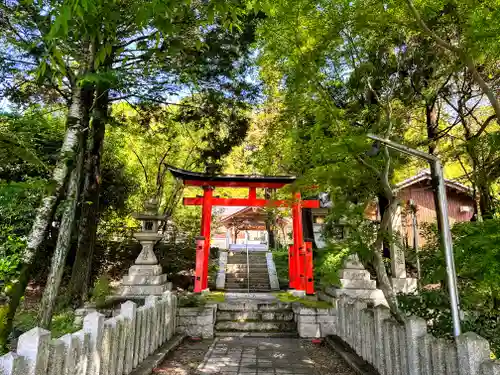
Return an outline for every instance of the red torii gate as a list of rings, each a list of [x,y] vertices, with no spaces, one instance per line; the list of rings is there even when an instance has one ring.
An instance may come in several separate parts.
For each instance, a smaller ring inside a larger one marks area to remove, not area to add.
[[[314,294],[312,242],[304,242],[302,222],[302,208],[320,208],[320,200],[302,200],[299,192],[294,193],[291,200],[270,200],[257,198],[257,188],[278,189],[296,181],[296,176],[265,176],[243,175],[213,175],[189,171],[169,166],[168,168],[175,178],[182,180],[184,185],[202,187],[204,192],[203,196],[192,197],[183,199],[183,205],[202,205],[201,232],[201,239],[197,241],[196,258],[195,292],[199,293],[208,287],[208,267],[210,247],[212,210],[214,206],[292,207],[293,233],[293,243],[289,248],[289,288],[304,291],[308,294]],[[248,198],[221,198],[213,195],[213,190],[218,187],[249,188]]]

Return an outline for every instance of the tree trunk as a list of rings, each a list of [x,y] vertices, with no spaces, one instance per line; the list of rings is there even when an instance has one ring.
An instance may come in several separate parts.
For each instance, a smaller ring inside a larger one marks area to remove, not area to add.
[[[27,242],[27,247],[24,252],[23,263],[21,268],[18,282],[14,285],[9,297],[9,306],[3,323],[0,327],[0,349],[5,350],[8,343],[8,337],[12,329],[13,319],[20,302],[31,276],[32,267],[39,255],[41,247],[53,218],[57,205],[63,193],[70,172],[75,163],[76,151],[82,131],[82,113],[81,109],[82,97],[82,91],[80,85],[74,84],[72,95],[72,100],[66,122],[67,128],[64,141],[59,154],[58,161],[53,171],[49,188],[39,207],[30,233]]]
[[[436,104],[436,98],[433,98],[430,102],[426,102],[426,123],[427,133],[429,145],[429,153],[433,155],[435,154],[437,148],[438,130],[438,118]],[[438,232],[443,234],[443,224],[441,218],[441,209],[438,203],[439,198],[438,189],[439,181],[439,177],[436,170],[430,167],[432,191],[433,189],[434,204],[437,220]]]
[[[56,247],[52,258],[50,271],[47,280],[46,286],[44,290],[38,316],[38,325],[43,328],[50,329],[51,322],[54,308],[65,266],[67,255],[71,246],[71,241],[74,225],[75,227],[75,215],[78,200],[81,181],[82,168],[85,154],[84,147],[84,137],[82,132],[79,141],[77,163],[70,176],[67,192],[67,196],[64,205],[63,210]]]
[[[396,320],[402,323],[403,319],[399,306],[396,295],[393,290],[391,281],[388,275],[382,256],[382,250],[384,242],[384,238],[388,238],[393,215],[395,214],[398,206],[398,199],[392,199],[392,201],[385,211],[382,217],[380,227],[375,241],[372,247],[372,261],[376,273],[379,286],[383,292],[392,313]]]
[[[491,194],[490,184],[488,179],[484,177],[479,177],[481,178],[476,178],[476,184],[479,191],[479,204],[481,215],[483,219],[493,219],[495,212],[494,202],[493,198]]]
[[[78,235],[78,240],[75,260],[73,265],[69,291],[73,305],[78,306],[87,299],[89,288],[91,272],[91,265],[95,244],[99,212],[100,172],[101,157],[103,146],[109,99],[107,90],[101,88],[96,91],[96,101],[92,115],[92,137],[87,154],[85,169],[84,187],[82,194],[82,204]]]

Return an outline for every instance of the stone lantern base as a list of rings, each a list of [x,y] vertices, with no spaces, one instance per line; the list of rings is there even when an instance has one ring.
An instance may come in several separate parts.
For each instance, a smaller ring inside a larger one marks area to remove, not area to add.
[[[159,264],[153,252],[153,246],[157,239],[157,234],[152,234],[138,233],[134,236],[141,242],[142,250],[136,260],[134,265],[129,268],[129,274],[123,277],[119,294],[122,296],[138,297],[152,295],[160,295],[164,292],[172,289],[172,283],[167,281],[167,275],[162,273],[162,268]]]

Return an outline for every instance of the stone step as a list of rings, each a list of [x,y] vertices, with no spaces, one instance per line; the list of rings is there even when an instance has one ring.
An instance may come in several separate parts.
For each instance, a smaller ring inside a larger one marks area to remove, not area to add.
[[[248,293],[248,292],[252,293],[271,292],[271,288],[250,288],[250,290],[249,290],[246,288],[225,288],[225,291],[229,293]]]
[[[250,261],[250,269],[257,268],[267,268],[267,263],[255,262]],[[235,262],[233,263],[229,262],[228,261],[227,266],[242,266],[246,267],[247,265],[246,261],[244,262]]]
[[[241,280],[235,279],[226,279],[226,285],[231,284],[239,285],[242,284],[247,285],[248,283],[251,285],[270,285],[270,283],[268,279],[262,280],[257,280],[251,279],[249,280],[245,279]]]
[[[239,277],[241,278],[231,277],[226,277],[226,282],[232,281],[233,282],[247,282],[247,280],[250,280],[250,282],[265,283],[269,283],[269,277],[260,277],[250,278],[250,279]]]
[[[226,289],[244,289],[250,287],[250,289],[270,289],[270,285],[268,284],[263,284],[253,283],[247,284],[246,282],[236,283],[232,282],[230,283],[226,283],[225,286]]]
[[[228,264],[238,264],[238,263],[242,264],[246,264],[247,262],[246,256],[241,258],[234,258],[228,259]],[[265,258],[249,258],[249,260],[250,264],[255,263],[263,264],[267,264],[267,262]]]
[[[258,332],[260,331],[252,332],[247,332],[225,331],[215,331],[214,334],[217,337],[244,337],[267,338],[294,338],[298,337],[298,333],[294,331],[286,332],[264,332],[266,331]]]
[[[245,264],[228,264],[226,267],[226,272],[247,272],[247,265]],[[251,273],[252,272],[268,272],[267,269],[268,271],[267,265],[251,265],[249,268]]]
[[[218,331],[255,332],[264,332],[268,331],[275,332],[296,332],[296,322],[274,321],[268,321],[264,322],[252,321],[241,322],[237,321],[220,321],[215,324],[215,329]]]
[[[244,311],[246,312],[238,311],[217,311],[217,321],[248,321],[246,320],[255,321],[294,321],[294,315],[293,311],[289,310],[275,311]]]
[[[226,303],[222,303],[218,304],[218,311],[240,311],[244,312],[253,311],[276,311],[281,312],[285,310],[291,311],[292,307],[291,303],[273,302],[268,302],[264,301],[260,302],[256,301],[248,302],[239,302],[235,301],[235,302]]]
[[[247,278],[248,274],[245,272],[232,272],[230,273],[226,272],[226,278],[228,277],[243,278]],[[269,278],[269,275],[266,268],[265,272],[256,272],[252,271],[250,274],[250,277],[253,278],[262,278],[266,277]]]

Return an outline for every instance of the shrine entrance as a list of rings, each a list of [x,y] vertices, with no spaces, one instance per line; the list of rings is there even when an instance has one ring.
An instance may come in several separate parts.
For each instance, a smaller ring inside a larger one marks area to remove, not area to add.
[[[289,247],[289,288],[304,291],[308,294],[314,294],[313,258],[312,247],[312,242],[303,240],[302,208],[320,208],[320,200],[302,200],[300,192],[295,192],[289,200],[262,199],[257,197],[257,189],[278,189],[294,182],[297,178],[293,176],[266,176],[244,175],[215,175],[188,171],[168,166],[169,170],[175,178],[183,181],[184,186],[194,186],[203,188],[203,196],[187,197],[183,199],[183,205],[195,205],[202,206],[201,235],[197,241],[196,253],[195,292],[200,293],[208,287],[208,269],[211,233],[212,207],[217,206],[279,207],[291,208],[292,214],[293,242]],[[221,187],[228,188],[248,188],[248,196],[240,198],[221,198],[213,194],[214,190]]]

